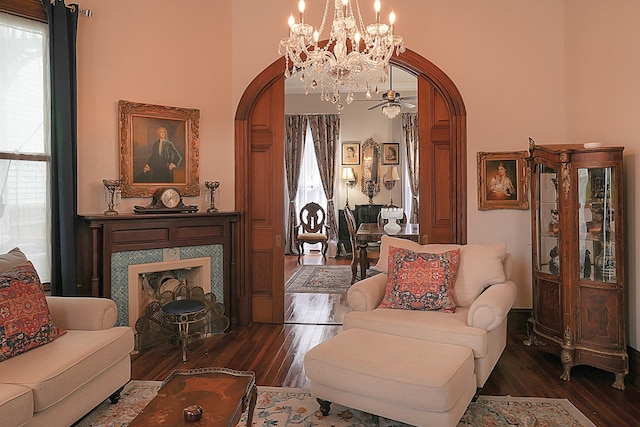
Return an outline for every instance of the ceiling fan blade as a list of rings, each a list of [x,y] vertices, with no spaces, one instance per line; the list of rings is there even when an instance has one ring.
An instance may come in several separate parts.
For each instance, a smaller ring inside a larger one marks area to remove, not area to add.
[[[402,101],[400,101],[401,105],[406,107],[409,108],[415,108],[415,105],[413,104]]]
[[[381,102],[383,103],[380,103],[376,105],[369,108],[368,109],[368,110],[372,110],[374,109],[385,105],[389,103],[385,102]]]
[[[408,96],[406,97],[401,97],[401,99],[406,100],[412,100],[417,99],[417,96]]]

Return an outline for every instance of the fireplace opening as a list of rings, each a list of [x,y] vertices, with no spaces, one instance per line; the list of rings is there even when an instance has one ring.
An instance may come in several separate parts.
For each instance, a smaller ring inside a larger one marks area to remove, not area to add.
[[[202,338],[224,332],[229,326],[229,319],[224,313],[224,306],[211,291],[211,276],[210,259],[206,257],[153,263],[129,265],[129,325],[135,328],[135,350],[140,350],[163,342],[179,340],[176,327],[162,311],[162,306],[169,302],[184,299],[195,299],[203,301],[206,307],[205,315],[190,327],[189,339]]]

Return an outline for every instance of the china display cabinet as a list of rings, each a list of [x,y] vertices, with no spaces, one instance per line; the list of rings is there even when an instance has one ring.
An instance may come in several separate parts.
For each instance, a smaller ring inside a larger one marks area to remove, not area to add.
[[[581,145],[538,145],[530,143],[530,165],[532,169],[532,219],[533,305],[532,316],[529,320],[527,345],[539,345],[559,355],[563,366],[562,379],[569,382],[571,367],[578,365],[590,365],[616,374],[613,387],[623,390],[629,363],[626,349],[627,315],[625,292],[623,201],[623,147],[604,147],[586,148]]]

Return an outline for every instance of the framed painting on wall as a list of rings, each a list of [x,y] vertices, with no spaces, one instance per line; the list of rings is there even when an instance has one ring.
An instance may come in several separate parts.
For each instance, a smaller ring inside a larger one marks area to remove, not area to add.
[[[360,142],[356,142],[350,141],[352,142],[344,142],[342,145],[342,165],[360,165]]]
[[[119,100],[118,107],[120,134],[120,175],[123,197],[143,197],[150,196],[160,187],[174,187],[184,196],[199,196],[199,110],[175,107],[160,106]]]
[[[382,165],[399,165],[399,143],[383,143],[383,152]]]
[[[478,168],[478,210],[507,209],[519,209],[524,210],[529,209],[528,196],[528,176],[527,161],[528,151],[521,151],[517,152],[477,152]]]

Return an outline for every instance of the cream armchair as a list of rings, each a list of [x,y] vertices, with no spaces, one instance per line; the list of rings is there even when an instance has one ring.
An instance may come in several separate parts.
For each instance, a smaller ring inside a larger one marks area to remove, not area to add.
[[[516,300],[516,284],[509,279],[511,274],[511,263],[504,244],[480,245],[421,245],[404,239],[382,236],[380,258],[377,267],[382,273],[356,283],[348,291],[348,302],[353,311],[346,314],[344,320],[344,330],[358,328],[428,341],[469,347],[473,350],[477,386],[482,388],[506,346],[507,315]],[[440,253],[458,248],[461,252],[457,277],[454,286],[454,298],[457,308],[455,313],[449,314],[438,311],[426,311],[377,308],[385,293],[387,282],[387,264],[390,245],[418,252]]]

